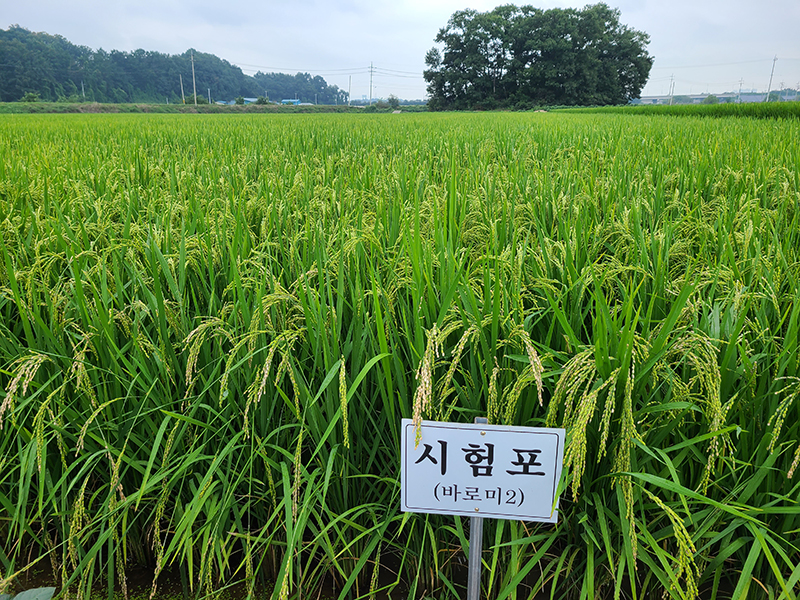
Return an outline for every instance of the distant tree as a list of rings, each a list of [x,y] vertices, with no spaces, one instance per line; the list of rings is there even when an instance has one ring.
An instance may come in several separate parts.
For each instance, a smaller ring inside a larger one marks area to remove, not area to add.
[[[256,98],[255,104],[260,105],[264,105],[268,104],[268,100],[264,96],[260,96]]]
[[[334,86],[328,85],[322,77],[318,76],[313,77],[307,73],[298,73],[294,75],[279,73],[266,73],[258,72],[253,77],[260,90],[266,90],[270,98],[280,99],[297,98],[302,102],[316,102],[320,104],[345,104],[347,100],[347,93]]]
[[[674,104],[692,104],[693,102],[692,97],[685,95],[677,95],[673,97],[672,102]]]
[[[770,92],[768,97],[767,102],[777,102],[781,101],[781,92],[777,91],[774,91]]]
[[[235,100],[235,104],[238,105],[244,105],[245,103],[244,97],[240,96],[238,96]]]
[[[68,96],[64,96],[62,95],[58,97],[56,101],[60,103],[80,103],[84,101],[81,95],[75,94],[71,94]]]
[[[435,39],[443,48],[434,47],[426,54],[425,61],[428,68],[424,71],[431,109],[467,109],[539,104],[560,105],[601,105],[626,103],[638,97],[648,78],[653,59],[646,51],[650,36],[620,23],[618,11],[602,3],[579,9],[557,9],[543,10],[527,6],[504,5],[484,13],[469,9],[454,13],[444,28],[440,29]]]
[[[719,98],[713,94],[709,94],[702,100],[702,104],[710,105],[713,104],[718,104],[719,102]]]
[[[393,110],[398,110],[400,105],[400,102],[398,97],[392,94],[388,97],[387,101],[389,105],[389,107]]]
[[[26,92],[19,101],[24,102],[36,102],[40,101],[40,97],[38,93],[34,92]]]
[[[277,98],[293,97],[297,91],[305,101],[312,101],[317,93],[320,103],[346,103],[348,95],[334,86],[329,86],[322,77],[305,74],[290,75],[279,74],[247,76],[238,67],[216,56],[191,49],[177,56],[139,49],[131,52],[96,50],[73,44],[61,36],[33,32],[18,26],[11,26],[6,30],[0,28],[0,102],[16,102],[27,92],[36,92],[41,100],[50,101],[78,98],[93,102],[181,102],[180,79],[191,96],[192,54],[194,58],[197,90],[213,89],[217,98],[255,97],[267,92]],[[276,94],[271,85],[265,85],[263,80],[289,82],[287,95]]]

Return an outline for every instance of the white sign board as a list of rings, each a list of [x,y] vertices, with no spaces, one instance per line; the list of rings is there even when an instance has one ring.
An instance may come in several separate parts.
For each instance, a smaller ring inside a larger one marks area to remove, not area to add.
[[[422,421],[421,438],[416,446],[416,429],[411,419],[403,419],[401,435],[401,511],[557,523],[557,488],[562,468],[565,431],[560,429]]]

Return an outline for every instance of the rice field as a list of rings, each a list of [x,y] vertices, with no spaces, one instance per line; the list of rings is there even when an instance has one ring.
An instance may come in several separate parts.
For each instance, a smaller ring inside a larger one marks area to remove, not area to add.
[[[724,117],[742,117],[766,119],[800,119],[800,101],[748,103],[722,103],[707,105],[701,104],[677,105],[634,105],[562,109],[571,112],[627,114],[634,115],[686,116],[715,118]]]
[[[167,572],[179,572],[189,596],[211,596],[235,584],[259,598],[463,598],[469,521],[399,512],[399,419],[418,413],[431,419],[565,427],[568,433],[559,524],[485,521],[483,597],[504,598],[797,598],[800,579],[800,352],[800,121],[589,114],[499,114],[391,115],[4,115],[0,127],[0,591],[14,593],[30,571],[51,573],[65,598],[127,596],[127,572],[148,568],[155,598]]]

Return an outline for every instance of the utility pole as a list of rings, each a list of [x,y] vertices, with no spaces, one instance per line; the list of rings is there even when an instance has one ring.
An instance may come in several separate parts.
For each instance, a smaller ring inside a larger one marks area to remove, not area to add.
[[[351,98],[351,91],[352,79],[352,75],[349,76],[348,93],[348,99],[347,103],[349,107],[350,106]]]
[[[774,73],[775,64],[777,60],[777,55],[776,55],[773,60],[773,64],[768,87],[767,93],[765,98],[765,102],[769,102],[769,96],[771,89],[771,85]]]
[[[193,51],[191,54],[192,71],[193,79],[193,85],[194,103],[196,107],[197,105],[196,84],[195,77],[195,73],[193,55]]]
[[[369,102],[370,106],[372,104],[373,82],[373,64],[371,61],[369,69],[370,75],[370,89]]]
[[[84,83],[82,79],[81,84],[81,86],[83,99],[84,103],[86,100],[85,91],[84,87]]]
[[[182,101],[184,105],[185,103],[185,98],[183,85],[182,80],[182,74],[179,74],[181,91]]]
[[[674,87],[674,74],[672,74],[670,80],[671,80],[670,87],[670,96],[669,103],[670,107],[673,103]]]
[[[210,88],[208,88],[208,94],[207,99],[209,104],[211,104],[211,99]]]
[[[741,91],[743,83],[743,79],[740,79],[739,84],[739,90],[737,98],[737,103],[741,103]]]

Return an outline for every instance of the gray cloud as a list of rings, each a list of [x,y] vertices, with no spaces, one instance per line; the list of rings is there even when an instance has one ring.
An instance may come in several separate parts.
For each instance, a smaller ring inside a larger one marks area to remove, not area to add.
[[[125,0],[101,2],[97,0],[29,0],[25,2],[2,1],[3,27],[16,23],[31,30],[59,34],[77,44],[97,48],[127,50],[141,48],[168,53],[180,53],[191,47],[220,56],[249,72],[277,70],[304,71],[323,75],[329,82],[347,90],[351,77],[353,97],[369,94],[369,66],[371,62],[383,72],[373,77],[374,95],[385,97],[392,93],[405,98],[423,98],[426,89],[421,75],[426,51],[434,45],[434,36],[454,11],[469,8],[486,11],[503,2],[480,0],[350,0],[266,1],[251,3],[210,0]],[[643,94],[665,93],[674,77],[676,93],[733,90],[742,79],[744,88],[766,89],[774,55],[778,54],[773,89],[782,81],[788,86],[800,83],[800,4],[795,0],[767,0],[757,4],[749,0],[624,0],[618,4],[622,22],[651,34],[650,52],[656,59],[650,80]],[[547,2],[535,4],[543,8],[582,6],[586,3]]]

